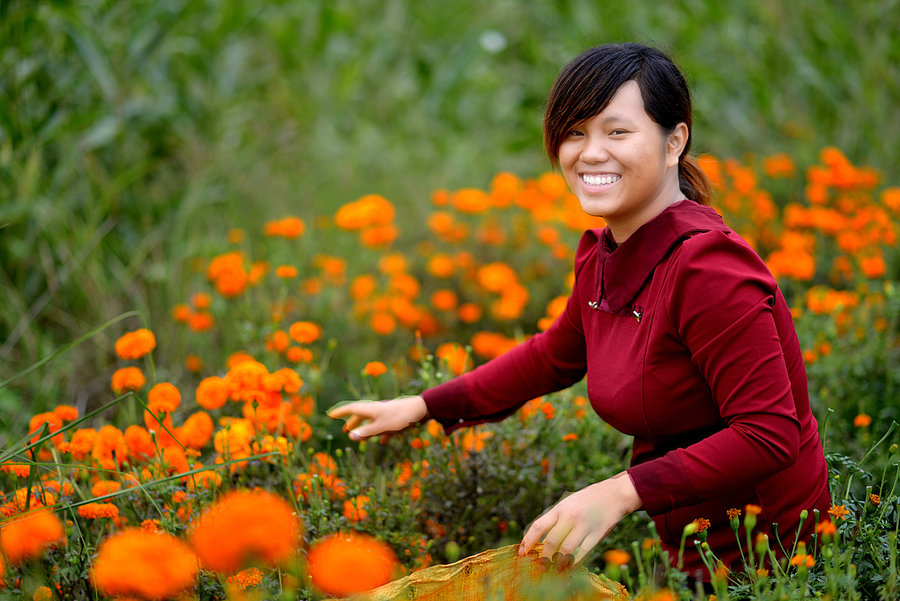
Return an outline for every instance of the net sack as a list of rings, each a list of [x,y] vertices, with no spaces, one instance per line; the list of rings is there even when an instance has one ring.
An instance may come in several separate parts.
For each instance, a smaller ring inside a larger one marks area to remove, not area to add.
[[[540,561],[541,544],[524,557],[518,556],[518,544],[505,547],[489,550],[448,565],[438,565],[423,569],[371,591],[346,598],[345,601],[539,601],[557,600],[562,601],[624,600],[628,598],[627,590],[619,583],[591,573],[580,565],[560,573],[552,567],[543,572]]]

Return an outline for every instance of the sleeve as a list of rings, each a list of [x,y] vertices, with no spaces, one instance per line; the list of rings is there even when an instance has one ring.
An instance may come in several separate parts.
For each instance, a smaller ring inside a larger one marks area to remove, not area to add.
[[[430,417],[440,422],[448,434],[459,428],[489,421],[499,421],[512,414],[525,402],[536,397],[571,386],[583,378],[586,371],[586,352],[580,310],[577,300],[580,279],[589,258],[595,256],[596,235],[589,230],[582,238],[576,253],[575,270],[575,286],[564,311],[547,330],[536,335],[504,354],[452,380],[425,391],[423,395]]]
[[[717,497],[778,472],[795,461],[799,451],[800,427],[781,341],[778,335],[774,313],[778,288],[766,266],[751,248],[733,234],[713,230],[687,239],[673,258],[670,292],[666,309],[672,328],[691,354],[691,359],[706,382],[724,424],[723,429],[687,447],[673,450],[659,458],[631,467],[628,471],[647,512],[654,515]]]

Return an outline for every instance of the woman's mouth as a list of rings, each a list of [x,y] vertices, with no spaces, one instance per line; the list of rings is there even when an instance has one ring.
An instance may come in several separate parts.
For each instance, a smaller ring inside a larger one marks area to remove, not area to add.
[[[581,175],[583,182],[590,186],[607,185],[615,183],[621,179],[621,175],[615,174],[610,174],[594,175],[585,173]]]

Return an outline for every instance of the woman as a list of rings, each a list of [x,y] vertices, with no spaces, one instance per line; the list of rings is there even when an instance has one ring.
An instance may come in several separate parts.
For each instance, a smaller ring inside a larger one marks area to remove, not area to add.
[[[709,208],[709,182],[688,155],[691,139],[691,102],[688,87],[677,67],[660,51],[636,43],[591,48],[564,68],[549,94],[544,123],[545,149],[588,214],[605,218],[607,228],[585,232],[575,255],[575,284],[564,313],[546,330],[509,352],[460,377],[414,396],[381,403],[352,403],[330,412],[332,417],[349,417],[346,426],[353,440],[395,433],[427,418],[437,419],[447,430],[505,418],[531,398],[573,385],[586,375],[589,400],[601,419],[634,438],[631,466],[623,472],[567,496],[532,523],[519,545],[522,556],[543,538],[542,559],[580,562],[626,514],[643,508],[654,518],[664,546],[675,559],[684,526],[699,517],[711,521],[706,540],[718,558],[738,569],[741,557],[726,511],[752,504],[763,508],[757,522],[771,538],[773,521],[787,549],[800,524],[800,511],[830,508],[826,463],[808,398],[806,375],[789,307],[761,258]],[[709,577],[695,548],[687,546],[683,569],[708,581]],[[800,536],[806,539],[815,526],[810,518],[803,523]]]

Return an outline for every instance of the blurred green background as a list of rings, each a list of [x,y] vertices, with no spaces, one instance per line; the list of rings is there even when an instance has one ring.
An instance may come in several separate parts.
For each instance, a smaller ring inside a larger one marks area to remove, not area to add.
[[[744,158],[784,152],[807,164],[823,146],[836,145],[856,164],[870,164],[890,174],[900,162],[900,2],[892,0],[854,2],[681,0],[672,2],[355,0],[252,2],[229,0],[162,0],[129,2],[1,0],[0,5],[0,381],[11,377],[107,320],[135,308],[163,341],[172,326],[169,311],[183,297],[191,258],[220,251],[229,227],[259,228],[266,219],[294,213],[309,222],[366,193],[381,193],[401,208],[405,228],[417,229],[437,188],[483,187],[501,169],[529,178],[549,168],[541,150],[540,127],[544,98],[559,69],[581,50],[600,43],[630,41],[652,43],[669,52],[687,74],[695,95],[694,151]],[[0,431],[52,403],[83,403],[107,388],[115,332],[102,335],[0,391]]]

